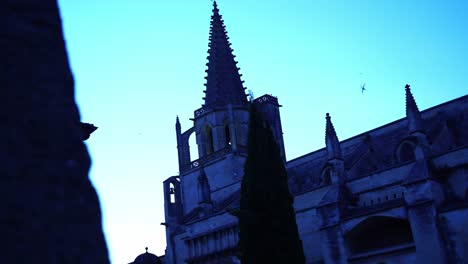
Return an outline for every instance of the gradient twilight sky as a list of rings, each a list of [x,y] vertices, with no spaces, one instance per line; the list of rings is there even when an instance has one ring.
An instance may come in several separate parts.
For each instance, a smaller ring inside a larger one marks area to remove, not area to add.
[[[424,109],[467,94],[468,87],[468,1],[460,0],[217,0],[223,16],[245,85],[257,97],[267,93],[279,98],[288,161],[324,146],[325,113],[330,111],[338,136],[342,140],[403,117],[405,113],[404,84],[409,83],[420,109]],[[100,196],[104,228],[112,263],[129,263],[148,246],[150,252],[162,255],[165,247],[164,218],[162,181],[178,173],[175,130],[175,116],[180,116],[183,132],[190,127],[193,111],[201,106],[202,102],[212,1],[206,0],[137,0],[59,0],[66,42],[76,85],[76,96],[84,122],[93,123],[100,128],[86,141],[93,160],[90,176]],[[360,85],[365,82],[367,91],[361,94]]]

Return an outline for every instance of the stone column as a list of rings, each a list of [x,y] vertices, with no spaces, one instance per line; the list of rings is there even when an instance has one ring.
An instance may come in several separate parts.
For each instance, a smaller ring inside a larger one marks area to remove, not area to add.
[[[347,263],[347,258],[344,240],[339,221],[336,217],[335,219],[330,219],[326,223],[322,223],[322,227],[320,231],[321,243],[323,259],[326,264],[343,264]],[[340,215],[337,212],[336,204],[332,204],[319,208],[319,216],[327,218],[327,214],[336,215]]]
[[[213,152],[214,152],[218,151],[224,148],[225,144],[225,134],[224,127],[223,125],[215,124],[212,128],[213,148]]]
[[[408,210],[408,214],[414,239],[416,247],[416,255],[417,263],[428,263],[441,264],[446,263],[446,254],[442,238],[437,221],[437,215],[435,207],[432,203],[425,203],[419,205],[410,207]]]
[[[199,159],[205,156],[206,152],[206,136],[204,135],[204,131],[200,132],[195,132],[196,134],[196,140],[198,147]]]
[[[443,200],[443,193],[440,184],[432,179],[431,172],[426,160],[417,160],[409,176],[405,181],[403,185],[405,188],[405,200],[408,206],[408,218],[410,222],[414,240],[416,245],[416,255],[417,263],[431,263],[438,264],[447,263],[446,258],[446,252],[441,232],[438,221],[438,215],[436,205],[440,204]]]
[[[323,259],[326,264],[343,264],[347,263],[347,257],[344,239],[341,228],[342,209],[344,190],[339,184],[332,184],[317,207],[317,215],[320,219],[321,223],[320,233]]]
[[[237,137],[238,137],[235,125],[235,121],[232,104],[229,104],[228,107],[229,124],[228,124],[230,136],[231,146],[233,151],[237,151]]]

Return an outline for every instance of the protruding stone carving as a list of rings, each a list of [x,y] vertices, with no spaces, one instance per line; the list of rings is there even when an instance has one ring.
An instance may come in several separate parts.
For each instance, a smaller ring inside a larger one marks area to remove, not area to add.
[[[325,131],[326,137],[325,135],[326,146],[328,154],[328,158],[331,159],[342,159],[342,156],[340,144],[330,116],[329,113],[326,113],[326,133]]]
[[[422,122],[421,115],[414,98],[411,91],[409,83],[405,85],[406,99],[406,114],[408,122],[408,128],[410,133],[423,130],[422,129]]]

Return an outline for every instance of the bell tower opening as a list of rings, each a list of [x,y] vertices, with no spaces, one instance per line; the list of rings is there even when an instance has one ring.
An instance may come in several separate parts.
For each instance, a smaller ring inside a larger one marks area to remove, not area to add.
[[[174,218],[179,218],[182,209],[180,189],[180,180],[178,176],[173,176],[163,182],[164,188],[164,201],[165,207],[166,219],[176,217]]]
[[[206,138],[205,145],[205,154],[208,155],[214,152],[214,144],[212,128],[210,126],[206,126],[205,129],[205,134]]]
[[[193,161],[199,159],[199,148],[196,139],[196,133],[192,133],[189,137],[189,147],[190,157],[190,161]]]
[[[176,202],[175,195],[175,187],[173,183],[170,183],[169,188],[170,199],[170,203],[173,204]]]
[[[231,141],[230,129],[228,124],[226,124],[225,127],[225,137],[226,141],[225,143],[226,147],[230,146],[232,144]]]

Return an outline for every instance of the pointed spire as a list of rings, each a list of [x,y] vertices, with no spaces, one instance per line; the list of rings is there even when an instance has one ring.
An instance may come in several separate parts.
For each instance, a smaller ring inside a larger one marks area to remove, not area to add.
[[[176,125],[176,130],[180,130],[181,128],[181,127],[178,115],[176,117],[176,122],[175,127]]]
[[[214,0],[213,5],[213,13],[211,20],[208,55],[207,71],[206,82],[206,88],[204,100],[204,106],[215,107],[220,107],[225,106],[229,103],[236,105],[243,105],[247,104],[246,93],[245,95],[243,84],[237,63],[234,59],[236,55],[233,55],[229,40],[222,17],[219,13],[218,4]]]
[[[335,131],[335,129],[331,121],[331,117],[330,117],[329,113],[326,113],[326,137],[325,135],[326,146],[328,154],[328,158],[331,159],[341,159],[342,157],[341,149],[339,141]]]
[[[408,124],[409,132],[411,133],[422,130],[421,119],[421,115],[414,98],[411,92],[410,85],[406,83],[405,87],[406,97],[406,113]]]

